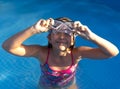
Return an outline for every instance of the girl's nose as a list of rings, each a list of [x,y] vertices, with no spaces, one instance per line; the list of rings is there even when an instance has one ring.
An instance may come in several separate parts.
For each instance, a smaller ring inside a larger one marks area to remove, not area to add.
[[[64,33],[60,33],[60,37],[61,39],[65,38],[65,34]]]

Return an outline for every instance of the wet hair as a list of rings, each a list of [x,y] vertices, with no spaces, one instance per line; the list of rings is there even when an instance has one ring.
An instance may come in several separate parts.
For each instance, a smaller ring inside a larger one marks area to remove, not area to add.
[[[66,17],[61,17],[54,19],[60,21],[65,22],[73,22],[70,18]],[[73,41],[74,41],[73,45],[72,45],[68,48],[73,49],[74,47],[75,41],[75,37],[73,37]],[[48,48],[52,48],[52,44],[48,42]],[[49,33],[48,35],[50,35]]]
[[[70,18],[64,17],[61,17],[54,19],[57,20],[64,22],[73,22]]]

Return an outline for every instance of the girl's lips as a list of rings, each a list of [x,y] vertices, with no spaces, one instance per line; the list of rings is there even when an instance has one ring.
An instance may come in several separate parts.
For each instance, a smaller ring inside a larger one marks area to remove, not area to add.
[[[60,42],[59,42],[56,44],[62,45],[66,45],[66,43]]]
[[[58,42],[57,44],[60,46],[66,46],[67,44],[63,42]]]
[[[67,44],[68,44],[66,40],[57,40],[56,43],[57,45],[62,46],[67,46]]]

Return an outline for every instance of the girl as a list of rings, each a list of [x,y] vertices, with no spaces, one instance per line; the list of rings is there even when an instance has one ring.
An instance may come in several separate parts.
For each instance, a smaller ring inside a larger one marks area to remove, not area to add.
[[[63,17],[61,18],[55,19],[55,20],[51,18],[46,20],[42,19],[41,19],[34,25],[14,35],[6,40],[3,44],[3,48],[7,51],[15,55],[20,56],[29,57],[33,57],[37,58],[40,61],[41,71],[42,69],[41,73],[39,85],[39,89],[77,89],[77,87],[75,84],[75,74],[78,63],[79,62],[81,58],[101,59],[109,58],[115,56],[119,53],[119,51],[116,46],[92,32],[87,26],[83,25],[78,21],[73,22],[68,18]],[[48,46],[32,45],[26,45],[22,43],[30,37],[38,33],[42,33],[43,32],[49,32],[48,39]],[[97,45],[97,48],[95,48],[84,46],[78,47],[74,47],[75,37],[76,35],[81,37],[92,42]]]

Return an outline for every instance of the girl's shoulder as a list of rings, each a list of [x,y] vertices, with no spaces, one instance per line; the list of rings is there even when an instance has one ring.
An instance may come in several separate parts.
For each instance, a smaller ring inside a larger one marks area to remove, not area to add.
[[[77,48],[73,48],[72,52],[73,58],[76,64],[77,63],[82,59],[82,53],[81,52],[83,51],[78,51],[82,48],[80,47],[75,47]]]
[[[37,53],[37,60],[38,58],[40,62],[44,62],[45,61],[48,54],[48,52],[49,48],[46,46],[39,46],[39,49]]]

